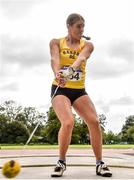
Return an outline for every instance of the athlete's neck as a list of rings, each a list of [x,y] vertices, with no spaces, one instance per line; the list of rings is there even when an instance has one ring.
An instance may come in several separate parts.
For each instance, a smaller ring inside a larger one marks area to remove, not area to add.
[[[80,39],[73,38],[73,37],[69,35],[67,36],[66,37],[66,41],[71,44],[79,44],[80,43]]]
[[[75,39],[70,36],[67,36],[66,38],[66,42],[67,46],[75,50],[77,50],[79,48],[80,44],[80,40]]]

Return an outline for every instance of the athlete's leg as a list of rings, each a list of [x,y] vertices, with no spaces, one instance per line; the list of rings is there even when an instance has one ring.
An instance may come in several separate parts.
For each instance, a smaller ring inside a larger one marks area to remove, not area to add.
[[[97,115],[94,105],[88,95],[86,95],[79,97],[73,104],[73,106],[76,111],[85,122],[87,125],[90,132],[90,138],[93,150],[96,157],[96,160],[101,160],[102,158],[102,135],[100,126]]]
[[[57,116],[60,121],[61,125],[58,135],[59,152],[59,158],[63,160],[65,160],[66,153],[71,140],[72,132],[74,123],[73,114],[72,112],[70,100],[65,96],[61,95],[58,95],[54,97],[52,101],[52,105]]]

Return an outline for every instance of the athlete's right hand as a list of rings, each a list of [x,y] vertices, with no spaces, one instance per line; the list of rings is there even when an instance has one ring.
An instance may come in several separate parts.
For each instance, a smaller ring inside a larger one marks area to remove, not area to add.
[[[64,77],[62,72],[60,71],[56,73],[56,81],[60,87],[64,87],[67,81],[67,78]]]

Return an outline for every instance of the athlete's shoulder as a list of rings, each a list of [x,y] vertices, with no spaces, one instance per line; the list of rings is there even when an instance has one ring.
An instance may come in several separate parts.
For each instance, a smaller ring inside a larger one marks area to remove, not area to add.
[[[52,40],[51,38],[49,45],[51,46],[55,45],[59,45],[60,39],[53,38]]]
[[[91,53],[94,49],[94,46],[92,42],[88,41],[85,40],[85,42],[84,47],[90,50]]]
[[[51,45],[49,46],[56,45],[60,45],[60,42],[64,40],[65,38],[66,37],[63,37],[59,38],[55,38],[51,39],[49,44]]]

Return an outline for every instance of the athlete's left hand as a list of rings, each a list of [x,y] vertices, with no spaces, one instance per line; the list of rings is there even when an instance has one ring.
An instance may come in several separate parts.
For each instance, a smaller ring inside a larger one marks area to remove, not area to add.
[[[56,80],[58,84],[60,87],[64,87],[67,81],[68,80],[64,77],[62,72],[60,71],[56,73]]]

